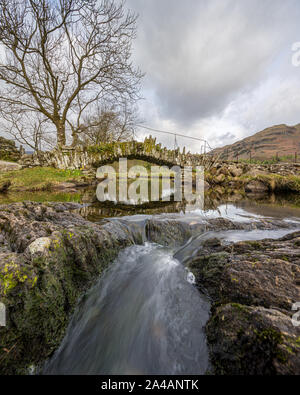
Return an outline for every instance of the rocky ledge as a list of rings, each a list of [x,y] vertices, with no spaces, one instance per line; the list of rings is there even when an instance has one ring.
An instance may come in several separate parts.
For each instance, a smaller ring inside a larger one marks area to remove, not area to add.
[[[120,219],[93,224],[72,211],[82,206],[72,203],[56,204],[23,203],[0,206],[0,300],[7,308],[7,326],[0,328],[0,374],[27,374],[30,368],[43,362],[57,349],[63,337],[71,315],[79,299],[97,280],[101,274],[122,248],[148,240],[166,245],[182,245],[193,236],[209,231],[293,228],[294,224],[276,220],[255,220],[245,223],[236,223],[222,218],[206,220],[168,219],[149,219],[132,222]],[[293,372],[299,371],[299,339],[290,322],[291,303],[298,300],[299,271],[299,234],[275,242],[268,241],[258,244],[241,243],[231,246],[222,246],[218,241],[208,242],[200,248],[190,264],[196,275],[200,287],[204,286],[216,302],[213,315],[208,326],[208,338],[212,348],[212,358],[216,373]],[[256,338],[261,339],[263,352],[257,351]],[[252,366],[247,370],[247,361],[253,353]],[[276,366],[272,352],[281,358]],[[275,341],[277,348],[272,349]],[[255,322],[262,322],[261,327]]]
[[[210,348],[213,374],[236,374],[240,375],[259,374],[267,375],[276,374],[300,374],[300,326],[293,325],[292,316],[296,313],[292,311],[293,304],[300,302],[300,231],[284,237],[279,240],[267,240],[251,242],[241,242],[223,246],[219,239],[210,239],[205,241],[199,253],[187,263],[195,275],[198,287],[209,295],[213,301],[212,315],[206,327],[207,337]]]

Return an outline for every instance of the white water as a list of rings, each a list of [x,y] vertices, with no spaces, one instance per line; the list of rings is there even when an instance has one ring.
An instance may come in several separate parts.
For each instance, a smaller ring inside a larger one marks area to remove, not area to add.
[[[173,257],[172,251],[154,244],[146,243],[145,245],[130,247],[120,253],[119,257],[99,282],[81,302],[72,320],[63,343],[58,351],[45,367],[44,373],[51,374],[204,374],[208,367],[208,352],[205,339],[204,328],[209,316],[210,303],[192,284],[195,278]]]
[[[209,362],[204,327],[209,317],[210,303],[194,286],[195,280],[194,276],[186,270],[183,264],[198,253],[204,241],[215,236],[224,243],[246,240],[257,240],[267,238],[280,238],[293,230],[284,228],[283,229],[267,230],[254,229],[250,231],[237,231],[207,232],[193,237],[175,253],[171,250],[154,244],[146,243],[142,246],[132,246],[121,252],[118,258],[96,285],[81,301],[73,317],[61,346],[44,368],[44,374],[162,374],[204,374],[209,366]],[[255,222],[263,219],[279,217],[287,222],[294,222],[295,230],[300,228],[299,217],[291,217],[273,209],[263,215],[230,205],[221,205],[218,210],[204,211],[198,210],[184,214],[167,214],[158,218],[173,218],[192,223],[208,219],[221,217],[240,222]],[[121,218],[129,226],[139,226],[144,233],[145,221],[150,216],[136,215]]]

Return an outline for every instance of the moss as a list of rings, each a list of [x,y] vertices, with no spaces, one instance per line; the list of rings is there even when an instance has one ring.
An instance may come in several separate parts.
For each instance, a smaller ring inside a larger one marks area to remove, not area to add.
[[[281,333],[277,331],[272,328],[268,328],[261,331],[254,331],[256,334],[258,339],[262,340],[263,341],[267,341],[272,343],[275,345],[282,344],[283,342],[283,337]]]
[[[223,252],[221,253],[216,253],[209,255],[205,255],[198,257],[192,261],[189,265],[189,269],[192,271],[196,278],[197,284],[200,289],[204,289],[209,291],[210,296],[215,300],[221,297],[220,293],[220,285],[221,277],[227,264],[229,255]]]
[[[70,315],[73,311],[78,299],[86,289],[91,286],[106,267],[116,256],[121,246],[117,241],[101,247],[97,247],[98,236],[91,228],[79,227],[71,231],[65,230],[57,234],[50,248],[50,255],[34,257],[31,268],[32,272],[30,276],[14,266],[4,266],[3,272],[11,273],[10,269],[13,268],[13,282],[17,278],[18,284],[10,282],[14,288],[19,284],[18,293],[14,295],[12,291],[5,293],[7,305],[10,311],[9,316],[8,330],[1,337],[2,341],[1,346],[9,350],[16,345],[13,352],[5,357],[5,361],[1,364],[0,371],[5,374],[12,373],[24,373],[24,368],[32,364],[36,365],[40,361],[46,358],[57,348],[63,337]],[[2,356],[0,347],[0,360]],[[25,286],[27,281],[29,286]]]
[[[22,266],[13,260],[11,261],[6,261],[1,265],[0,270],[0,296],[6,297],[16,286],[20,284],[25,283],[30,287],[34,287],[36,284],[35,276],[32,268],[30,267]]]
[[[243,305],[236,303],[231,303],[231,306],[236,310],[240,312],[247,313],[248,311],[247,307]]]
[[[246,242],[242,242],[244,243],[256,250],[259,250],[263,248],[263,246],[261,242],[255,241],[244,241]]]

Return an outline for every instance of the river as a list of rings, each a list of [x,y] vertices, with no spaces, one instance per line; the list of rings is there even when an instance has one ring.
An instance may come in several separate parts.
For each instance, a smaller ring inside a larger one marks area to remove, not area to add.
[[[209,232],[197,235],[180,247],[170,248],[145,241],[143,245],[135,245],[124,250],[97,283],[81,300],[74,314],[64,339],[60,347],[44,367],[43,374],[139,374],[144,375],[203,374],[209,370],[209,356],[204,329],[210,313],[210,300],[195,287],[193,274],[183,265],[206,238],[217,237],[226,243],[244,240],[255,240],[267,238],[279,238],[292,231],[290,229],[268,230]],[[196,221],[201,218],[216,218],[221,217],[242,222],[253,221],[264,218],[277,218],[300,223],[300,211],[297,207],[283,209],[275,205],[267,205],[261,210],[253,203],[243,204],[221,204],[215,209],[182,213],[153,214],[160,218],[180,218],[184,221]],[[129,226],[134,223],[142,224],[149,215],[124,215],[121,221]]]
[[[205,232],[194,236],[183,245],[168,247],[149,242],[145,233],[143,245],[134,245],[123,250],[92,289],[81,298],[72,317],[65,336],[59,348],[40,370],[41,374],[139,374],[143,375],[204,374],[210,369],[209,356],[205,333],[205,327],[210,315],[211,301],[195,287],[193,274],[184,265],[206,239],[216,237],[226,243],[244,240],[255,240],[267,238],[279,238],[293,231],[289,229],[263,230],[256,229],[251,231],[241,231]],[[120,206],[110,202],[100,204],[93,200],[94,191],[87,190],[74,194],[35,196],[38,201],[57,200],[82,202],[84,206],[75,211],[93,222],[120,221],[128,227],[135,225],[143,227],[147,218],[178,219],[191,223],[204,218],[224,218],[239,222],[251,222],[262,219],[278,219],[296,223],[295,229],[300,229],[300,210],[299,195],[284,197],[266,196],[262,197],[220,196],[216,198],[206,197],[204,210],[195,209],[189,210],[183,203],[159,202],[154,205]],[[24,195],[7,195],[5,199],[13,201],[24,201]]]

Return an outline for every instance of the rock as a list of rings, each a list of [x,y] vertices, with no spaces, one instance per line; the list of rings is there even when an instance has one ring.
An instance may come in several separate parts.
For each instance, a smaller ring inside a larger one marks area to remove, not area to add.
[[[117,255],[120,249],[135,243],[142,243],[142,232],[134,228],[130,229],[118,222],[107,223],[102,226],[90,223],[77,214],[73,214],[67,211],[81,205],[73,204],[41,204],[28,202],[1,206],[0,211],[0,302],[5,304],[7,311],[7,326],[0,328],[1,343],[0,348],[0,374],[26,373],[29,366],[38,364],[50,356],[60,343],[68,323],[68,318],[76,305],[78,299],[99,277],[102,272]],[[9,354],[4,350],[12,350]]]
[[[20,159],[22,150],[18,150],[16,147],[15,142],[12,140],[5,139],[5,138],[0,136],[0,160],[9,161],[16,161]]]
[[[52,241],[50,238],[46,237],[42,237],[37,239],[32,243],[28,246],[29,251],[32,256],[38,254],[38,253],[43,254],[45,254],[45,252],[49,251]]]
[[[217,308],[206,327],[207,338],[210,345],[210,350],[211,360],[213,367],[213,373],[217,375],[300,375],[300,353],[299,330],[293,326],[289,316],[278,311],[261,307],[249,307],[237,304],[229,304]]]
[[[229,176],[230,174],[230,172],[227,166],[224,166],[222,167],[218,170],[217,175],[223,174],[225,176]]]
[[[261,181],[255,180],[253,180],[246,184],[245,189],[246,192],[255,193],[269,192],[268,191],[269,189],[267,185],[266,185]]]
[[[300,237],[300,231],[286,237],[279,240],[264,240],[257,242],[242,242],[223,247],[216,252],[214,248],[220,246],[216,244],[203,245],[204,249],[199,255],[194,257],[190,267],[197,279],[197,283],[206,288],[211,296],[217,301],[223,303],[235,302],[250,305],[263,306],[267,308],[278,308],[290,311],[292,304],[300,300],[300,291],[296,284],[300,276],[300,248],[297,243]]]
[[[11,181],[3,181],[1,182],[0,180],[0,193],[2,193],[7,192],[7,191],[11,185]]]
[[[244,172],[242,168],[240,168],[233,166],[229,166],[228,171],[229,169],[229,171],[233,178],[234,177],[240,177]]]
[[[61,183],[54,185],[53,184],[53,189],[59,190],[70,189],[75,189],[76,187],[76,183],[66,182],[61,182]]]
[[[205,248],[213,248],[218,247],[222,245],[220,240],[219,239],[215,237],[216,238],[211,238],[204,241],[203,246]]]
[[[18,170],[22,169],[22,166],[16,163],[12,162],[2,161],[0,159],[0,172],[5,172]]]
[[[211,186],[207,181],[204,181],[204,190],[208,190],[212,187]]]
[[[226,176],[222,173],[217,176],[213,178],[214,183],[217,184],[223,184],[226,179]]]
[[[124,219],[108,221],[101,224],[89,222],[78,214],[70,211],[82,209],[82,205],[74,203],[50,203],[44,204],[29,202],[4,205],[0,207],[0,302],[5,304],[7,311],[7,327],[0,327],[0,374],[19,374],[28,372],[28,366],[41,364],[57,349],[64,335],[71,315],[79,299],[98,279],[101,274],[116,257],[120,250],[134,244],[141,244],[146,240],[168,245],[180,245],[190,239],[199,242],[191,237],[209,231],[234,229],[273,228],[285,226],[292,228],[295,224],[282,221],[271,221],[259,220],[248,223],[236,223],[222,218],[197,220],[176,219],[162,220],[151,218],[129,223]],[[219,267],[207,270],[207,264],[203,265],[204,270],[197,266],[197,280],[205,270],[211,280],[209,289],[214,291],[216,298],[220,295],[230,299],[233,292],[229,290],[229,283],[224,282],[225,291],[220,290],[222,275],[226,279],[226,269],[222,262],[230,264],[230,246],[224,246],[215,239],[210,239],[204,246],[199,246],[198,255],[202,251],[209,255],[216,250],[220,255],[215,261]],[[290,249],[289,258],[292,262],[286,263],[286,274],[281,276],[281,269],[273,275],[280,274],[281,290],[285,289],[286,284],[292,277],[292,269],[296,273],[297,250],[291,248],[291,245],[299,242],[299,238],[291,237],[280,241]],[[278,305],[286,307],[288,297],[294,299],[293,290],[287,290],[287,296],[278,293]],[[262,293],[261,286],[257,286],[256,301],[267,300],[267,295],[276,296],[276,291]],[[253,253],[254,246],[239,246],[235,247],[235,255]],[[272,258],[284,260],[279,249],[274,249]],[[261,275],[257,280],[260,285],[263,279]],[[272,272],[267,279],[272,283]],[[238,266],[242,275],[242,262]],[[205,279],[205,284],[209,285],[209,281]],[[5,350],[12,350],[8,354]]]
[[[213,314],[207,326],[207,332],[214,374],[300,374],[300,329],[293,326],[291,319],[292,306],[300,300],[300,231],[288,235],[278,240],[268,240],[241,242],[229,245],[223,245],[214,240],[207,240],[190,261],[185,262],[195,276],[197,286],[211,297],[214,302]]]

